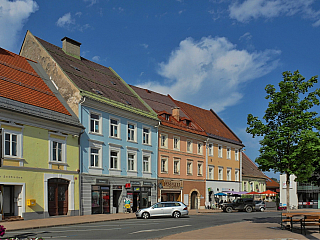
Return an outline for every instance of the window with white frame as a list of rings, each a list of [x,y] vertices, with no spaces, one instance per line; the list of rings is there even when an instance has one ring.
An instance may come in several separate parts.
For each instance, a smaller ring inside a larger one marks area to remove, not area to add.
[[[235,171],[235,181],[239,181],[239,171],[237,168]]]
[[[90,132],[93,133],[101,133],[101,115],[96,113],[90,113]]]
[[[143,127],[143,144],[145,144],[150,145],[151,143],[151,129],[147,127]]]
[[[187,152],[193,153],[192,152],[192,141],[191,140],[187,140]]]
[[[223,168],[221,167],[219,167],[218,172],[218,178],[219,180],[223,180]]]
[[[239,161],[239,153],[238,149],[235,149],[235,160],[238,161]]]
[[[214,178],[214,167],[212,166],[208,166],[208,178],[209,180],[213,180]]]
[[[127,156],[128,170],[129,171],[136,171],[136,154],[132,152],[128,152]]]
[[[180,174],[180,159],[174,159],[174,163],[172,164],[174,164],[173,168],[174,170],[174,174]]]
[[[4,156],[7,157],[15,157],[19,158],[21,157],[22,147],[21,141],[22,137],[21,136],[22,134],[18,132],[8,131],[9,130],[4,130]]]
[[[161,133],[160,138],[160,146],[164,148],[167,148],[168,146],[168,135],[166,134]]]
[[[222,158],[222,147],[220,144],[218,147],[218,157],[221,158]]]
[[[213,156],[213,145],[214,144],[210,143],[208,145],[208,154],[209,156]]]
[[[187,175],[192,175],[193,173],[193,161],[191,160],[187,160]]]
[[[180,138],[178,137],[174,137],[173,140],[173,147],[175,150],[179,150],[180,148]]]
[[[120,150],[115,149],[111,149],[110,152],[110,163],[109,168],[112,169],[120,169]]]
[[[130,123],[127,124],[128,133],[127,140],[130,141],[136,141],[136,124]]]
[[[54,135],[50,134],[49,135],[49,146],[50,152],[49,161],[55,162],[58,163],[65,163],[66,161],[66,137],[65,135],[57,136],[55,137]]]
[[[145,172],[149,173],[150,171],[150,156],[148,155],[143,155],[143,172]]]
[[[100,149],[98,148],[91,147],[90,150],[90,166],[93,167],[100,167]]]
[[[247,182],[244,182],[244,191],[247,191]]]
[[[231,148],[229,147],[227,147],[227,159],[231,159]]]
[[[51,161],[55,161],[62,162],[63,158],[62,160],[62,151],[63,151],[62,147],[63,143],[61,142],[56,141],[52,141],[52,156]]]
[[[202,153],[203,149],[203,144],[200,142],[198,142],[198,149],[197,147],[198,151],[197,149],[198,154],[202,154],[203,152]]]
[[[114,118],[110,118],[110,135],[111,137],[120,138],[120,122],[119,120]]]
[[[167,173],[168,171],[168,158],[166,157],[162,157],[161,160],[161,172],[163,173]]]
[[[202,176],[203,174],[203,163],[202,162],[198,162],[197,167],[197,172],[198,176]]]
[[[231,181],[231,169],[227,169],[227,181]]]

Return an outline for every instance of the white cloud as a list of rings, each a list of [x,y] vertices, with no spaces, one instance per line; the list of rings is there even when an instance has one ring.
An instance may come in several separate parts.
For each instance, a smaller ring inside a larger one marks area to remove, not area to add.
[[[75,19],[73,19],[70,12],[68,13],[67,13],[58,19],[57,23],[56,21],[57,26],[62,27],[68,27],[73,24],[75,24]]]
[[[84,0],[84,2],[89,2],[90,4],[86,7],[90,7],[97,3],[97,0]]]
[[[170,94],[176,99],[194,104],[207,109],[211,108],[217,112],[224,110],[227,107],[237,104],[242,97],[242,91],[241,87],[242,83],[258,78],[267,74],[277,67],[280,51],[272,50],[267,50],[260,52],[249,52],[245,50],[237,50],[236,46],[223,37],[205,37],[198,41],[194,41],[191,37],[181,41],[179,47],[172,52],[167,62],[160,63],[158,73],[167,80],[163,85],[156,82],[148,82],[139,85],[164,94]]]
[[[147,44],[141,44],[139,45],[147,49],[149,45]]]
[[[12,48],[14,48],[17,42],[17,35],[22,28],[25,23],[32,13],[36,12],[39,8],[36,2],[32,0],[18,0],[14,1],[4,0],[0,0],[0,46],[6,49],[13,51]]]
[[[100,61],[100,56],[95,56],[91,59],[96,62]]]
[[[237,1],[229,5],[229,14],[230,18],[235,19],[240,22],[245,23],[253,19],[262,18],[270,19],[281,16],[292,16],[296,14],[300,15],[304,18],[313,20],[314,21],[318,21],[320,18],[320,12],[315,10],[311,7],[315,0],[251,0],[245,0],[240,3]],[[320,25],[320,23],[317,22],[312,25],[316,26]]]

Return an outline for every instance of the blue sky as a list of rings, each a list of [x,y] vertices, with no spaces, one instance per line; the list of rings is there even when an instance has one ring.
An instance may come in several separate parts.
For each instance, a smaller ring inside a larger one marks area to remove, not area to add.
[[[0,0],[0,46],[18,54],[27,30],[39,37],[58,46],[62,46],[61,40],[65,35],[81,43],[81,56],[114,69],[127,83],[149,88],[160,93],[169,94],[176,99],[207,109],[212,108],[238,136],[245,145],[246,153],[253,161],[259,154],[259,142],[245,132],[247,115],[251,113],[255,116],[262,117],[267,106],[264,89],[267,84],[277,84],[282,78],[282,72],[299,70],[301,74],[307,78],[319,74],[320,1],[314,0],[135,0],[57,0],[53,1],[35,0],[24,0],[16,1]],[[271,177],[277,176],[272,172],[266,174]]]

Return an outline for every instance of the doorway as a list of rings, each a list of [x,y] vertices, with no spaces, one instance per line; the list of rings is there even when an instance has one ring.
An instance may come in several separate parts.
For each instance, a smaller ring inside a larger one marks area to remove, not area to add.
[[[198,209],[198,205],[197,192],[195,191],[193,191],[191,195],[191,209]]]
[[[14,216],[14,186],[10,185],[5,185],[3,188],[3,213],[5,217]]]
[[[50,216],[63,215],[67,215],[68,211],[68,191],[69,181],[62,179],[54,178],[48,180],[48,198],[49,214]]]
[[[120,190],[113,190],[113,206],[115,210],[116,211],[112,213],[118,213],[119,211],[119,201],[121,194],[122,191]]]

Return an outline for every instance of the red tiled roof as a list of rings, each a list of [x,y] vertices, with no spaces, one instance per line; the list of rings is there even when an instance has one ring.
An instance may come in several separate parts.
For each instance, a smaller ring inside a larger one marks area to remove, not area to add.
[[[174,101],[177,105],[178,106],[185,111],[187,115],[200,125],[201,128],[205,130],[206,133],[210,136],[214,137],[216,136],[222,138],[231,140],[239,144],[242,144],[241,140],[240,140],[218,116],[213,110],[206,110],[186,103],[175,100]]]
[[[280,184],[272,179],[268,177],[267,176],[266,187],[269,188],[279,188],[280,186]]]
[[[268,177],[260,170],[258,168],[255,164],[246,154],[242,152],[242,175],[245,176],[249,177],[262,178],[267,179]]]
[[[27,59],[2,48],[0,48],[0,96],[5,98],[43,108],[71,116],[71,115],[46,84],[28,62]]]

